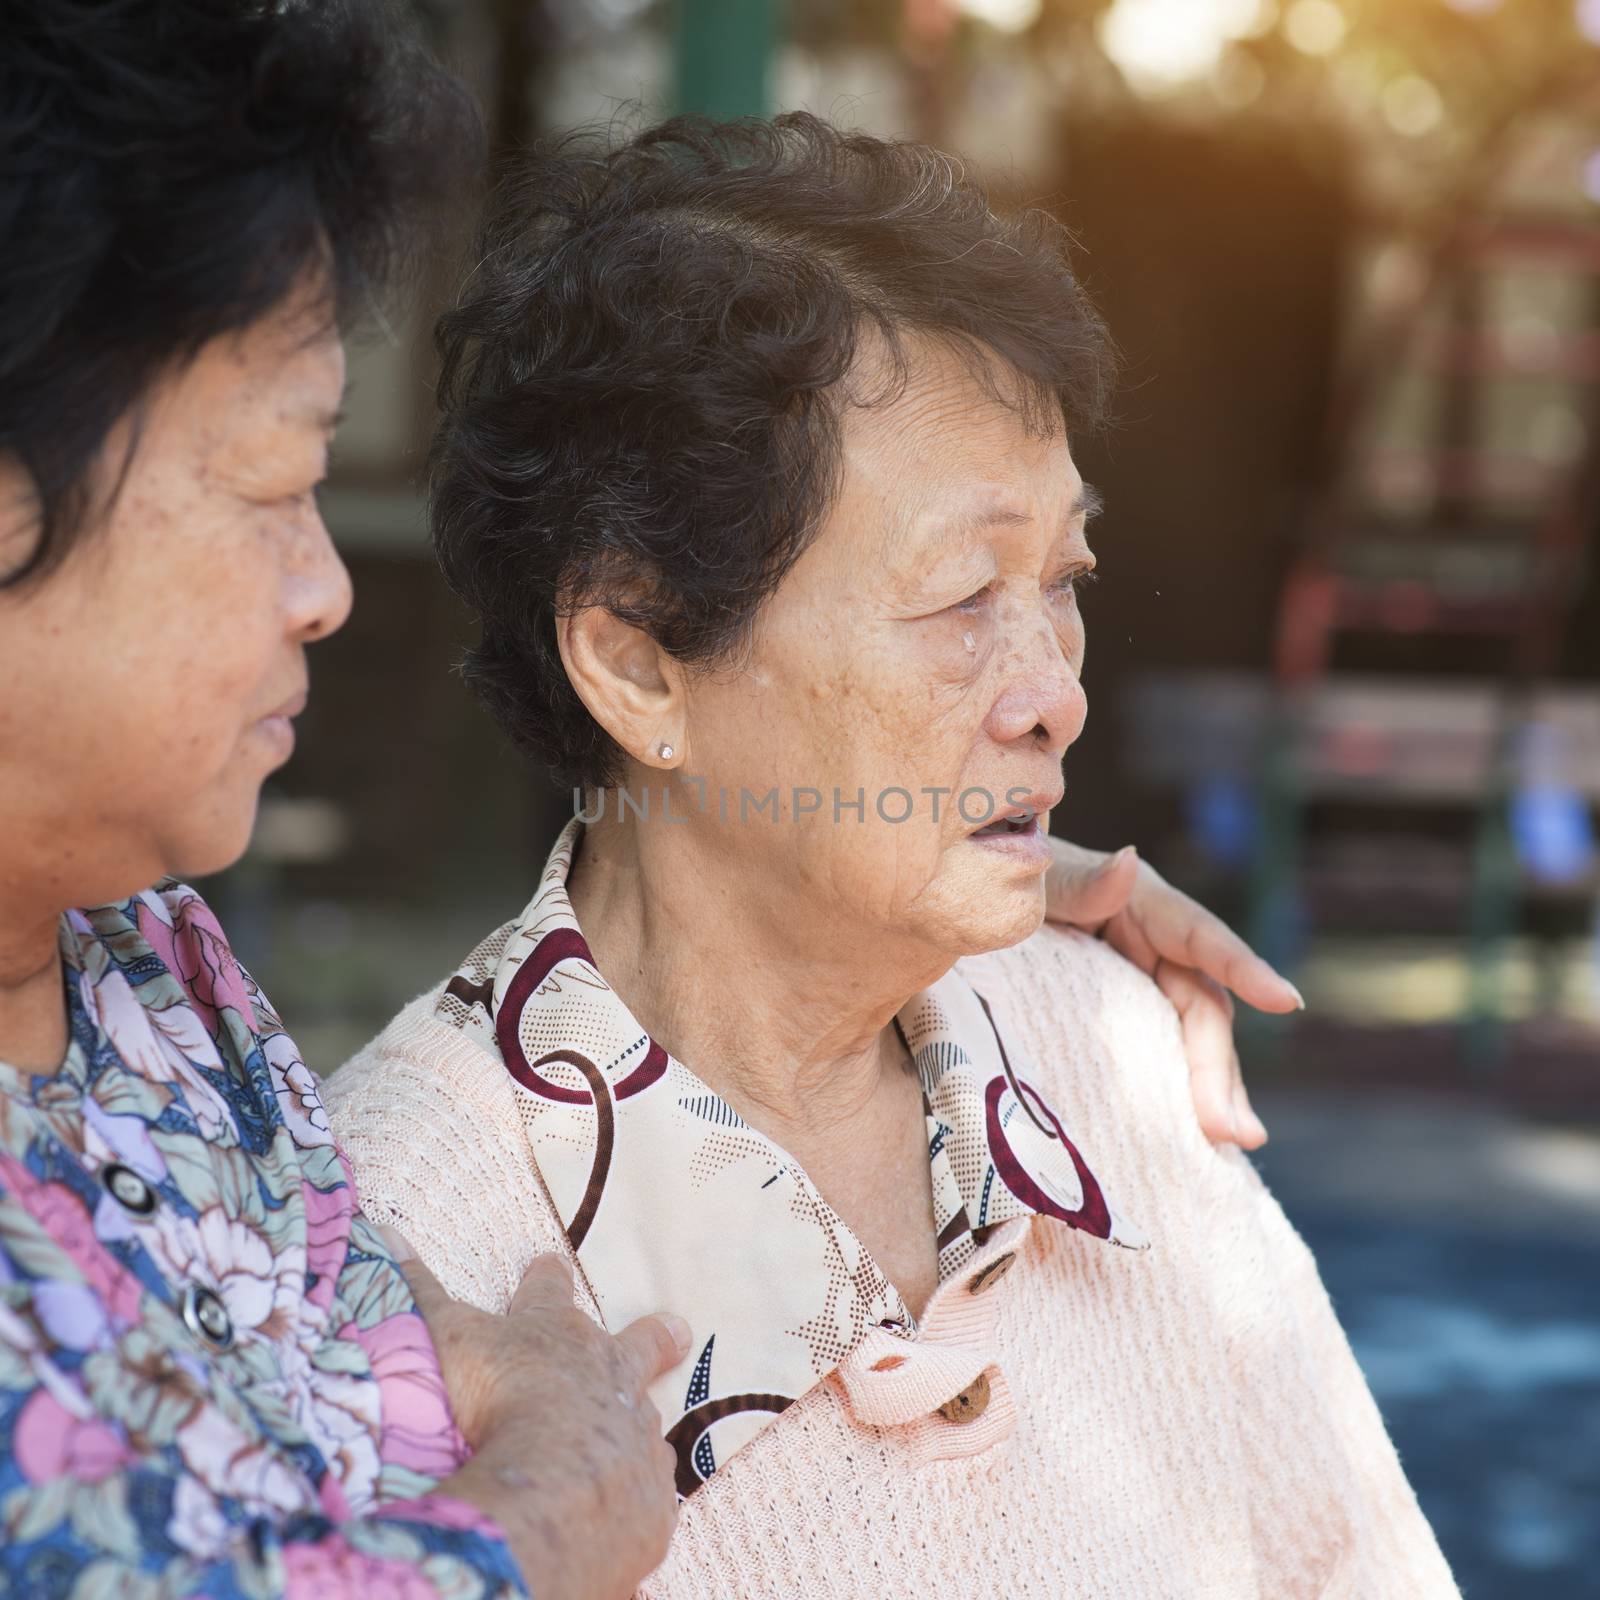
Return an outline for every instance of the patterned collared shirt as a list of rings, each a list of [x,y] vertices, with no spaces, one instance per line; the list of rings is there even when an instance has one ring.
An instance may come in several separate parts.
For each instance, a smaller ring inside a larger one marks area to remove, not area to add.
[[[358,1211],[348,1166],[333,1142],[314,1079],[198,895],[171,885],[62,919],[70,1048],[59,1071],[41,1076],[0,1064],[0,1594],[20,1596],[237,1597],[360,1595],[366,1600],[452,1600],[527,1593],[501,1533],[471,1506],[429,1491],[464,1459],[434,1348],[394,1259]]]
[[[567,881],[584,826],[574,817],[555,843],[530,906],[478,946],[441,992],[437,1012],[499,1057],[518,1086],[519,1112],[534,1160],[609,1329],[666,1306],[688,1317],[699,1344],[687,1376],[668,1372],[650,1391],[679,1457],[679,1490],[688,1492],[839,1363],[875,1328],[915,1337],[917,1325],[902,1297],[798,1164],[646,1033],[595,967],[567,894]],[[910,999],[895,1018],[923,1086],[941,1283],[958,1274],[992,1231],[1013,1217],[1042,1215],[1127,1248],[1145,1249],[1149,1241],[1119,1214],[1003,1034],[983,997],[954,970]]]

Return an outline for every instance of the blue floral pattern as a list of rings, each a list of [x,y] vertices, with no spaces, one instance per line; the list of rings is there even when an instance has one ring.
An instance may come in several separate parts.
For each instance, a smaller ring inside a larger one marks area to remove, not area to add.
[[[197,894],[171,883],[125,902],[67,915],[61,928],[71,1043],[59,1072],[40,1077],[0,1063],[0,1592],[36,1597],[242,1597],[358,1595],[364,1600],[453,1600],[527,1593],[499,1528],[472,1507],[432,1491],[465,1458],[433,1347],[402,1274],[359,1210],[349,1168],[330,1135],[315,1079]]]

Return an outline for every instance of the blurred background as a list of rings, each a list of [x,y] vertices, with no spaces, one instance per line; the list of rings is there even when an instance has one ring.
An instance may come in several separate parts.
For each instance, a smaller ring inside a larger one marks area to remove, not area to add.
[[[1259,1165],[1310,1243],[1465,1594],[1479,1600],[1600,1594],[1600,709],[1600,0],[628,0],[414,0],[422,28],[480,94],[497,159],[548,129],[690,109],[729,115],[803,107],[869,131],[929,139],[974,158],[1000,192],[1057,211],[1128,360],[1117,427],[1074,451],[1109,506],[1095,533],[1104,581],[1088,597],[1090,729],[1069,756],[1057,829],[1101,848],[1136,841],[1148,861],[1225,914],[1303,987],[1310,1009],[1289,1023],[1241,1018],[1241,1047],[1256,1102],[1274,1136]],[[416,309],[353,351],[351,409],[323,506],[357,584],[354,620],[313,658],[317,687],[296,758],[268,797],[252,855],[208,890],[314,1066],[325,1073],[523,903],[570,801],[506,751],[451,671],[469,630],[429,565],[417,478],[430,420],[429,323],[457,267],[439,262]]]

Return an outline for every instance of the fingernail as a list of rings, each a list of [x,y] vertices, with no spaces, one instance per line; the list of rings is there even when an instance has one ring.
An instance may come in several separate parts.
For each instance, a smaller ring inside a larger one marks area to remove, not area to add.
[[[415,1252],[403,1236],[395,1229],[385,1224],[373,1223],[372,1226],[398,1264],[415,1259]]]
[[[1266,1128],[1259,1117],[1251,1111],[1248,1115],[1248,1126],[1251,1133],[1264,1144],[1270,1137]]]
[[[662,1320],[681,1357],[690,1351],[692,1344],[692,1331],[688,1323],[680,1317],[667,1313]]]
[[[1305,1000],[1298,988],[1291,983],[1288,986],[1295,998],[1299,1010],[1303,1011],[1307,1009]]]

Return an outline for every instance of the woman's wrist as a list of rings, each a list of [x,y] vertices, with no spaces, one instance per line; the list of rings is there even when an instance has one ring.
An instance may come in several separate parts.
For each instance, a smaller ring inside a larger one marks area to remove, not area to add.
[[[543,1593],[552,1568],[556,1565],[555,1528],[531,1475],[506,1451],[496,1449],[491,1439],[452,1475],[438,1485],[437,1493],[468,1503],[498,1526],[532,1593]]]

